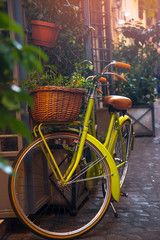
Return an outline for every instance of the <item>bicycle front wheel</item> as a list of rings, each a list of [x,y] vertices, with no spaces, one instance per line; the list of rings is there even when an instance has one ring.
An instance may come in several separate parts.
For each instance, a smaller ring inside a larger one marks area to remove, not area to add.
[[[124,146],[124,148],[123,150],[121,138],[119,133],[117,130],[117,135],[116,135],[114,143],[113,143],[115,147],[114,150],[113,157],[118,168],[119,175],[120,179],[120,186],[121,188],[123,184],[127,173],[128,167],[129,154],[130,152],[132,135],[131,128],[131,122],[128,118],[126,121],[124,121],[120,127],[121,129]],[[125,154],[124,152],[125,149]],[[126,154],[126,158],[125,156]]]
[[[111,179],[108,165],[102,153],[90,142],[86,140],[83,151],[82,157],[76,170],[68,184],[62,184],[55,176],[56,171],[53,163],[51,164],[46,160],[46,156],[48,156],[48,152],[44,151],[45,147],[41,137],[33,142],[30,146],[26,148],[20,153],[18,158],[14,165],[14,176],[10,177],[9,188],[11,202],[16,214],[31,231],[45,238],[56,239],[70,239],[85,233],[94,227],[101,219],[104,215],[109,205],[111,194]],[[63,175],[65,174],[67,168],[70,166],[74,150],[78,137],[78,135],[70,132],[60,132],[46,135],[45,138],[60,170]]]

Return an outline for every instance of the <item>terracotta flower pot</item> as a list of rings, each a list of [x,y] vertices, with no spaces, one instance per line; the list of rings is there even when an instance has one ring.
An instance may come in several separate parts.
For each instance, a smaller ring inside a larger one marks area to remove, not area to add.
[[[61,26],[55,27],[57,26],[53,23],[42,21],[37,20],[33,20],[31,21],[32,29],[32,40],[33,44],[38,45],[49,47],[53,47],[55,42],[56,42],[59,32],[61,28]]]

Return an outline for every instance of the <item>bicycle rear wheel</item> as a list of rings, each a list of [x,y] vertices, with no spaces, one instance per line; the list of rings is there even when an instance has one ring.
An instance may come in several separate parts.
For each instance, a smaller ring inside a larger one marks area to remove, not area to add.
[[[130,152],[132,135],[131,128],[131,122],[128,118],[128,120],[124,121],[121,126],[122,138],[123,138],[124,146],[126,154],[126,160],[125,157],[124,151],[123,149],[121,139],[119,134],[117,130],[117,135],[116,135],[114,143],[113,143],[115,147],[114,150],[113,157],[117,166],[120,165],[120,167],[118,167],[118,169],[120,180],[120,186],[121,188],[123,184],[127,173],[128,167],[129,154]]]
[[[101,219],[104,215],[109,205],[111,194],[111,179],[108,165],[100,151],[90,142],[86,140],[82,156],[76,171],[69,184],[63,186],[60,181],[57,181],[49,164],[48,164],[43,152],[41,146],[44,145],[41,138],[39,138],[21,152],[17,160],[14,165],[15,176],[10,176],[9,189],[11,202],[15,212],[17,215],[30,230],[43,237],[53,239],[70,239],[85,233],[94,227]],[[70,164],[73,153],[73,149],[78,138],[78,135],[70,132],[57,133],[45,135],[45,140],[46,140],[63,175]]]

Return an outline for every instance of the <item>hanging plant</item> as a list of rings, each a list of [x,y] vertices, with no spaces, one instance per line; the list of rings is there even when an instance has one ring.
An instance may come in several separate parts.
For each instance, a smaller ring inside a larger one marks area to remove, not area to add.
[[[56,42],[52,47],[48,49],[44,49],[49,57],[49,61],[51,65],[55,65],[60,73],[65,76],[71,76],[74,70],[75,63],[79,62],[79,63],[85,60],[85,39],[87,39],[88,34],[90,30],[90,27],[85,25],[84,21],[82,8],[79,5],[80,0],[48,0],[44,1],[34,0],[26,0],[28,3],[28,7],[26,11],[27,13],[27,19],[29,19],[29,24],[31,21],[31,19],[36,19],[43,20],[48,19],[49,22],[55,23],[56,26],[62,26],[62,28]]]
[[[27,0],[27,5],[29,20],[31,24],[31,30],[32,34],[31,38],[34,45],[38,45],[48,47],[53,47],[55,43],[57,40],[61,26],[55,24],[52,17],[53,13],[53,10],[52,5],[50,0],[45,0],[47,1],[41,0]]]
[[[45,46],[48,47],[53,47],[57,39],[59,32],[61,28],[61,26],[55,27],[57,26],[53,23],[37,20],[33,20],[31,21],[32,29],[32,43],[35,45]]]

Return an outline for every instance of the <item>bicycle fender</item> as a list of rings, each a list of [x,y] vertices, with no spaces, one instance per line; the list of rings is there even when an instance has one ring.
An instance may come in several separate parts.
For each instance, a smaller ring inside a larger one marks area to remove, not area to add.
[[[89,134],[88,133],[86,139],[90,142],[92,142],[101,152],[104,155],[107,162],[109,166],[111,175],[111,185],[112,197],[118,202],[119,202],[120,192],[120,183],[119,174],[115,163],[111,155],[108,150],[104,147],[102,143],[100,142],[95,138]]]
[[[134,148],[134,139],[135,135],[133,126],[131,118],[129,116],[125,115],[124,117],[120,117],[120,124],[122,125],[125,120],[130,120],[131,122],[131,129],[132,135],[131,146],[131,150],[135,149]]]
[[[122,116],[119,118],[120,126],[124,121],[129,120],[131,121],[131,118],[129,116],[125,115],[123,116]]]
[[[114,129],[111,140],[110,141],[109,149],[108,149],[112,156],[112,154],[114,149],[114,144],[113,146],[115,138],[117,135],[117,131],[118,130]],[[120,117],[119,118],[119,124],[121,125],[127,120],[131,121],[131,118],[129,116],[125,115]],[[133,130],[132,131],[133,133]]]

